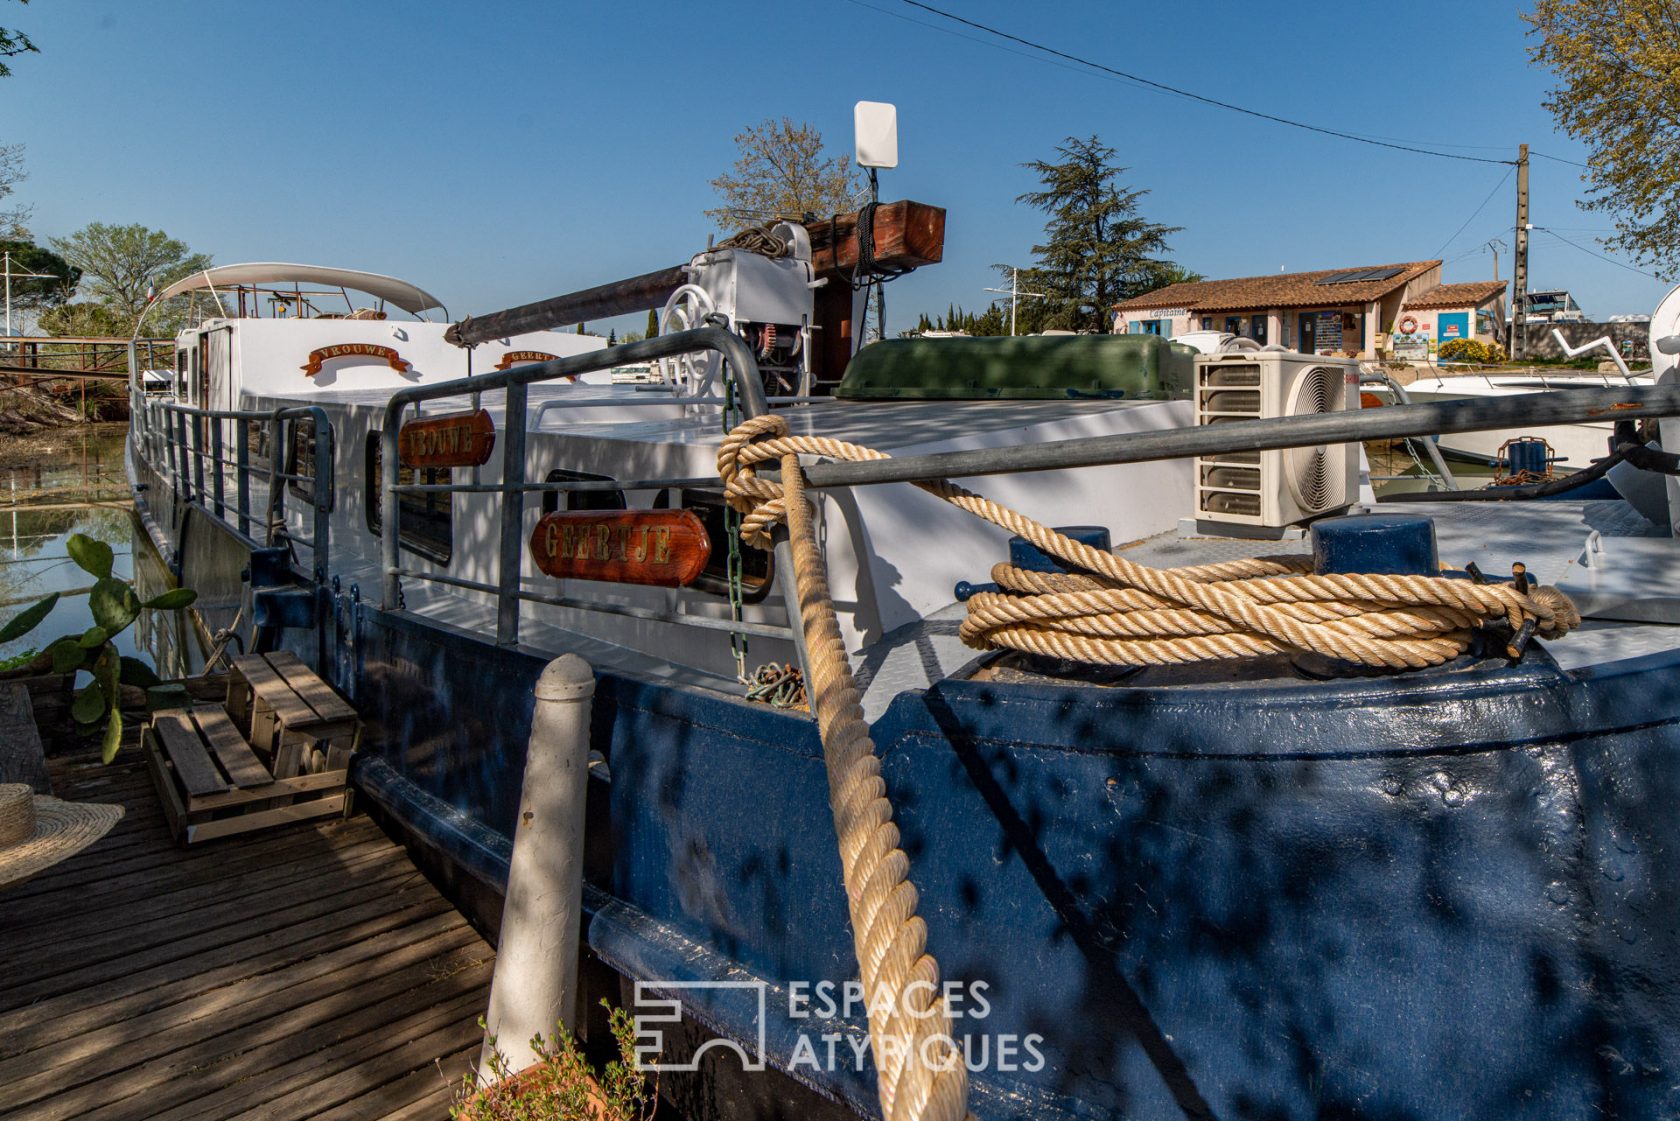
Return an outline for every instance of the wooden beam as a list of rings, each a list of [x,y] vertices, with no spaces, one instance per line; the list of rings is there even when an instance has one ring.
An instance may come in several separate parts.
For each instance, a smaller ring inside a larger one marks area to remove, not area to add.
[[[876,262],[897,269],[911,269],[942,261],[946,213],[945,209],[911,201],[898,201],[879,204],[875,212],[872,240]],[[857,213],[853,212],[810,224],[807,228],[811,241],[814,269],[819,277],[848,277],[858,265]]]

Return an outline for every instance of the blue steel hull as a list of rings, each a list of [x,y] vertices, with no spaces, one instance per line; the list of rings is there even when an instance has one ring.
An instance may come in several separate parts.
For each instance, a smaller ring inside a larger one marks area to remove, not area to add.
[[[1537,648],[1516,668],[1498,662],[1399,677],[1120,689],[956,682],[900,696],[874,728],[932,942],[948,978],[986,982],[990,1016],[958,1027],[975,1033],[974,1111],[982,1117],[1494,1119],[1673,1118],[1680,1112],[1680,869],[1669,857],[1680,828],[1680,653],[1627,660],[1592,673],[1563,673]],[[802,1032],[861,1036],[862,1016],[821,1025],[787,1016],[786,986],[856,976],[818,740],[808,720],[691,690],[606,674],[598,682],[592,728],[612,774],[591,791],[586,938],[593,953],[628,978],[686,981],[757,978],[770,985],[765,1040],[772,1064],[786,1067]],[[340,599],[338,676],[372,724],[356,782],[493,929],[514,815],[539,659]],[[711,1033],[750,1043],[756,1011],[723,990],[683,990],[685,1010]],[[872,1070],[794,1068],[791,1076],[864,1114],[875,1115]],[[998,1072],[980,1037],[1041,1036],[1042,1069]]]

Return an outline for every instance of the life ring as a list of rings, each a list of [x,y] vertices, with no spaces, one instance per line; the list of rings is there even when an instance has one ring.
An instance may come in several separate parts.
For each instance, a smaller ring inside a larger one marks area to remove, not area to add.
[[[1408,335],[1416,333],[1418,329],[1418,320],[1413,316],[1408,314],[1401,319],[1399,324],[1400,332]]]

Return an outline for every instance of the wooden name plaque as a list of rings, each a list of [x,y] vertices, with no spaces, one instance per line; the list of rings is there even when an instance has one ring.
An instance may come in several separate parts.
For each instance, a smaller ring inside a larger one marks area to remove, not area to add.
[[[495,443],[495,428],[489,413],[481,409],[477,411],[436,416],[403,424],[398,439],[400,464],[412,467],[480,466],[488,461]]]
[[[673,587],[688,586],[703,573],[710,556],[711,543],[701,518],[688,510],[599,511],[553,512],[540,519],[529,542],[532,556],[539,569],[551,577]]]

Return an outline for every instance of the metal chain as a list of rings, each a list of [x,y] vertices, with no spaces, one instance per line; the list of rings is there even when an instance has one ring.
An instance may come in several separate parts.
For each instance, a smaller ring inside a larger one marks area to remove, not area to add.
[[[740,533],[741,514],[726,504],[724,514],[726,535],[728,542],[727,570],[728,592],[732,621],[738,624],[742,621],[744,608],[744,563]],[[753,682],[746,670],[748,647],[747,636],[737,629],[730,632],[730,643],[735,662],[738,682],[751,686]],[[724,378],[725,398],[722,420],[725,434],[731,432],[741,419],[736,399],[734,379],[727,374]]]

